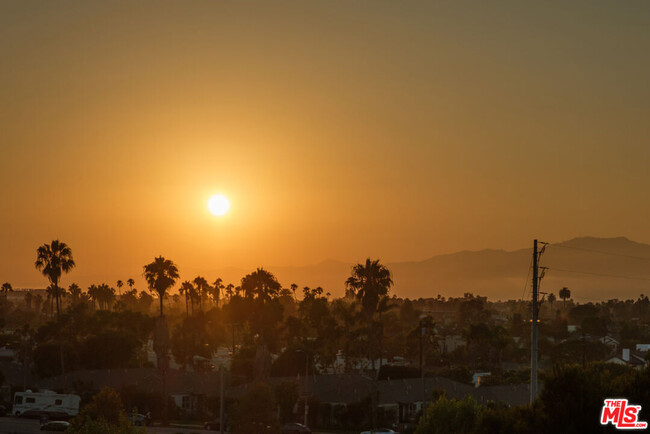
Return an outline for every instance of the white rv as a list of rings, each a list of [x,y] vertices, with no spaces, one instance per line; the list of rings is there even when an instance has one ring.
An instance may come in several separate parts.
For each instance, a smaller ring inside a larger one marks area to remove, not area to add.
[[[71,394],[58,394],[52,391],[33,392],[30,390],[23,392],[16,392],[14,396],[12,413],[16,416],[35,416],[45,414],[51,417],[63,417],[76,416],[79,412],[80,396]]]

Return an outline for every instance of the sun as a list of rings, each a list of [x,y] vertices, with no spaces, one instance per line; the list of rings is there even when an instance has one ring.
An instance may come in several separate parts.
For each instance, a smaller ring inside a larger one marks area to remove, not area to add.
[[[208,201],[208,208],[211,213],[216,216],[223,216],[228,212],[230,208],[230,204],[227,198],[223,195],[219,194],[219,195],[212,195]]]

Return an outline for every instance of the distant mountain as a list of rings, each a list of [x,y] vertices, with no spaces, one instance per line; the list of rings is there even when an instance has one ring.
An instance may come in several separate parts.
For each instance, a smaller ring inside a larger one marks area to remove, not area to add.
[[[570,289],[574,298],[581,302],[614,298],[624,299],[637,297],[641,293],[650,293],[650,245],[635,242],[623,237],[609,238],[581,237],[558,243],[549,244],[541,258],[541,265],[549,267],[542,282],[541,291],[557,293],[564,285]],[[530,289],[530,276],[527,277],[532,255],[532,247],[513,251],[495,250],[467,251],[437,256],[422,261],[390,263],[386,264],[393,273],[394,291],[398,296],[411,298],[445,296],[460,296],[467,291],[501,300],[523,298],[525,284],[529,295]],[[343,295],[345,282],[353,264],[329,260],[315,265],[300,267],[268,267],[286,288],[293,282],[301,286],[322,287],[336,296]],[[220,271],[225,281],[237,283],[248,270],[229,268]]]

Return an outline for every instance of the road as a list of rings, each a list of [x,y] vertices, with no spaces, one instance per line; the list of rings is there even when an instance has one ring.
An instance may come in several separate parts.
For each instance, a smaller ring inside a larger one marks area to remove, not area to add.
[[[29,419],[9,417],[0,417],[0,434],[42,434],[45,432],[40,430],[40,423],[38,419]],[[172,427],[147,427],[147,434],[215,434],[220,431],[210,431],[194,427],[174,426]],[[320,434],[315,432],[314,432],[314,434]]]
[[[38,419],[29,419],[9,417],[0,417],[0,434],[43,434],[44,432],[40,430],[40,423]],[[147,427],[147,433],[154,434],[214,434],[219,432],[217,431],[210,431],[193,427]]]

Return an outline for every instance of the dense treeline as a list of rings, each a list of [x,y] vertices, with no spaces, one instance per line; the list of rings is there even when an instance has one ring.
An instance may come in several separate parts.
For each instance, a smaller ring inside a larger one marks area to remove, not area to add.
[[[181,369],[197,371],[214,369],[211,359],[220,348],[231,353],[231,385],[255,382],[248,395],[228,405],[235,422],[240,414],[242,433],[256,405],[259,422],[273,425],[289,419],[297,396],[296,384],[286,384],[273,390],[259,382],[269,376],[291,376],[330,372],[365,371],[377,379],[420,376],[422,371],[469,383],[474,370],[493,372],[482,384],[526,383],[530,341],[530,303],[521,300],[491,301],[471,293],[456,298],[434,297],[408,300],[390,293],[393,284],[389,270],[374,259],[353,267],[342,298],[333,298],[325,289],[282,285],[270,271],[259,268],[243,277],[237,286],[217,278],[211,283],[201,276],[182,281],[175,263],[160,256],[143,268],[148,291],[137,290],[133,279],[116,282],[117,289],[106,283],[92,284],[85,290],[73,283],[66,289],[59,287],[61,275],[75,267],[70,248],[56,241],[38,248],[36,266],[50,282],[44,297],[27,291],[18,301],[10,284],[1,285],[4,295],[0,304],[0,345],[15,350],[19,362],[42,378],[81,369],[127,368],[152,366],[151,350],[156,348],[154,333],[162,318],[169,333],[164,345]],[[561,288],[557,297],[549,293],[540,306],[540,355],[547,371],[540,374],[546,386],[533,408],[509,408],[494,404],[483,406],[468,399],[457,401],[437,397],[420,422],[420,432],[437,432],[427,424],[449,418],[449,432],[552,432],[577,414],[595,411],[605,396],[618,395],[647,404],[648,370],[637,372],[620,366],[591,363],[611,358],[620,348],[632,348],[639,343],[650,343],[650,302],[644,294],[633,300],[575,304],[568,288]],[[364,401],[336,410],[342,428],[375,424],[383,419],[372,396]],[[120,391],[122,401],[137,405],[147,401],[135,391]],[[167,401],[161,397],[155,408],[164,409]],[[580,432],[584,425],[575,425],[572,432]],[[616,346],[602,337],[618,339]]]
[[[257,347],[262,343],[270,354],[279,354],[270,369],[271,375],[292,375],[305,372],[305,357],[309,372],[333,368],[338,352],[345,354],[346,370],[361,360],[402,357],[417,364],[423,330],[426,336],[422,346],[425,369],[445,372],[454,378],[467,382],[471,369],[492,369],[498,372],[503,362],[526,364],[529,341],[528,303],[523,301],[495,302],[468,293],[459,298],[401,299],[387,294],[377,297],[374,311],[368,314],[361,299],[352,293],[334,300],[321,288],[283,288],[270,272],[259,269],[243,278],[240,286],[220,284],[217,291],[210,285],[186,285],[182,294],[166,293],[163,298],[171,331],[171,351],[178,364],[190,369],[205,369],[195,356],[209,359],[218,347],[236,348],[233,374],[244,382],[254,377],[254,361]],[[63,340],[69,369],[84,369],[147,366],[143,347],[151,337],[156,309],[155,294],[132,288],[118,295],[108,284],[91,285],[86,292],[73,283],[66,291],[61,290],[61,318],[56,321],[53,297],[39,304],[31,293],[25,293],[22,302],[2,302],[5,329],[13,331],[2,336],[0,344],[15,348],[41,377],[61,373],[55,362],[59,342]],[[624,348],[650,340],[648,326],[650,304],[643,294],[636,300],[581,304],[546,301],[541,307],[540,354],[552,364],[605,360],[611,353],[611,348],[595,339],[609,334],[617,337]],[[444,343],[447,336],[458,336],[465,345],[449,350]],[[570,333],[566,327],[571,324],[578,325],[578,332]]]

